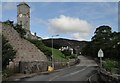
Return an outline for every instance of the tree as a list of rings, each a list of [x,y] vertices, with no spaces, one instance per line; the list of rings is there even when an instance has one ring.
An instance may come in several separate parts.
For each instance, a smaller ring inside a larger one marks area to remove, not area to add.
[[[87,55],[88,56],[97,57],[97,54],[100,48],[104,51],[105,57],[111,56],[109,54],[108,56],[109,50],[110,49],[112,48],[110,46],[112,41],[111,40],[111,33],[112,35],[111,27],[103,25],[104,26],[101,26],[97,28],[96,29],[94,33],[95,35],[90,39],[92,40],[83,50],[83,54]]]
[[[92,37],[92,41],[104,43],[108,42],[110,39],[110,34],[112,33],[111,28],[111,27],[103,25],[104,26],[101,26],[95,29],[97,30],[93,33],[96,34]],[[106,42],[106,40],[107,40],[107,41]]]
[[[6,66],[9,65],[9,61],[13,61],[12,60],[15,56],[16,52],[17,51],[13,50],[12,46],[8,43],[8,39],[7,41],[6,39],[2,34],[2,68],[5,69],[6,69]]]
[[[70,55],[71,57],[71,52],[69,50],[65,50],[61,52],[65,55],[65,58],[69,57]]]
[[[107,26],[101,26],[97,28],[96,29],[95,34],[92,38],[91,40],[93,40],[86,46],[84,46],[86,47],[82,49],[82,54],[85,55],[95,57],[97,58],[97,54],[100,48],[103,50],[104,54],[104,58],[109,58],[118,60],[119,58],[120,60],[120,50],[119,52],[120,48],[120,32],[113,32],[111,31],[111,27]]]
[[[25,34],[26,36],[26,32],[22,27],[22,25],[15,24],[17,25],[13,27],[15,28],[14,29],[19,33],[21,38],[24,38]]]
[[[15,25],[13,23],[15,22],[13,21],[8,20],[2,23],[9,25],[13,27]]]
[[[112,35],[111,27],[103,25],[104,26],[101,26],[97,28],[96,29],[95,34],[92,38],[92,42],[91,40],[92,44],[91,46],[94,50],[93,49],[94,53],[94,54],[98,54],[97,53],[100,48],[104,51],[105,57],[111,56],[107,54],[109,53],[108,52],[110,48],[111,40],[111,33]],[[94,56],[95,56],[95,55],[94,55]]]
[[[113,55],[110,55],[116,58],[116,59],[120,59],[120,51],[119,51],[120,50],[120,32],[114,32],[111,34],[111,43],[110,46],[112,50],[111,50],[112,53],[111,54],[113,54]],[[114,55],[114,56],[113,56]]]

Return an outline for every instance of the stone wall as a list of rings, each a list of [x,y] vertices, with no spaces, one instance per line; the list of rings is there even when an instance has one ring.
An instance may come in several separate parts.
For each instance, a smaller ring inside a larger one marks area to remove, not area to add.
[[[23,61],[25,62],[21,61],[23,62],[19,62],[19,68],[16,69],[19,69],[20,73],[31,73],[40,72],[44,72],[48,70],[48,66],[51,66],[52,64],[52,62],[50,61],[37,61],[29,62]],[[53,62],[54,64],[54,68],[55,70],[70,66],[72,66],[78,63],[80,61],[76,60],[72,60],[69,62]]]
[[[29,62],[34,61],[47,61],[47,58],[44,54],[44,53],[39,50],[35,45],[24,39],[20,37],[19,33],[12,27],[10,25],[2,24],[2,33],[6,38],[12,46],[14,50],[15,49],[17,51],[16,56],[14,60],[14,63],[19,63],[19,61],[31,61]]]
[[[19,63],[19,72],[22,73],[31,73],[40,72],[47,71],[47,68],[49,64],[50,66],[50,62],[41,61],[27,62],[23,62],[23,61]]]
[[[116,74],[112,74],[112,73],[105,70],[106,69],[101,68],[98,72],[100,76],[100,79],[105,82],[108,83],[119,83],[120,81],[120,75]]]

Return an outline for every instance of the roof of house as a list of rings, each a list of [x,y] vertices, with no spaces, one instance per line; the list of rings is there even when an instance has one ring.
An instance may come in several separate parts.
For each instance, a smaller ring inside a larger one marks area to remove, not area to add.
[[[21,3],[16,6],[18,6],[25,5],[29,7],[30,9],[30,7],[27,3],[23,2],[21,2]]]

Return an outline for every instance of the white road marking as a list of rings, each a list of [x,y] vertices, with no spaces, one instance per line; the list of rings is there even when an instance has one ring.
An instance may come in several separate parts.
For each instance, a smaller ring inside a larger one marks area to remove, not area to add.
[[[53,78],[48,80],[49,81],[51,81],[60,76],[58,75],[54,77]]]
[[[69,76],[74,75],[83,71],[87,69],[89,66],[86,67],[82,69],[82,70],[71,73],[63,76],[61,77],[65,77]]]
[[[70,73],[66,75],[65,75],[61,77],[65,77],[69,76],[74,75],[87,69],[89,66],[86,66],[86,67],[79,71],[76,71],[72,73]],[[51,81],[59,77],[60,79],[59,75],[58,73],[58,75],[48,80],[49,81]]]

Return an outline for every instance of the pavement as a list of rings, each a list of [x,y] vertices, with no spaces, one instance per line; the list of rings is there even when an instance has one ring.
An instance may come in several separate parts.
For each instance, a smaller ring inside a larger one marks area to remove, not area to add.
[[[14,74],[14,75],[7,78],[2,81],[18,81],[25,78],[29,78],[34,76],[38,74],[34,73],[30,74],[25,74],[17,73],[19,74]]]
[[[49,72],[48,71],[35,73],[28,74],[18,73],[11,76],[3,80],[4,81],[19,81],[24,79],[31,78],[37,75],[47,75],[54,72],[57,72],[63,69],[59,69],[57,70],[56,70]]]

